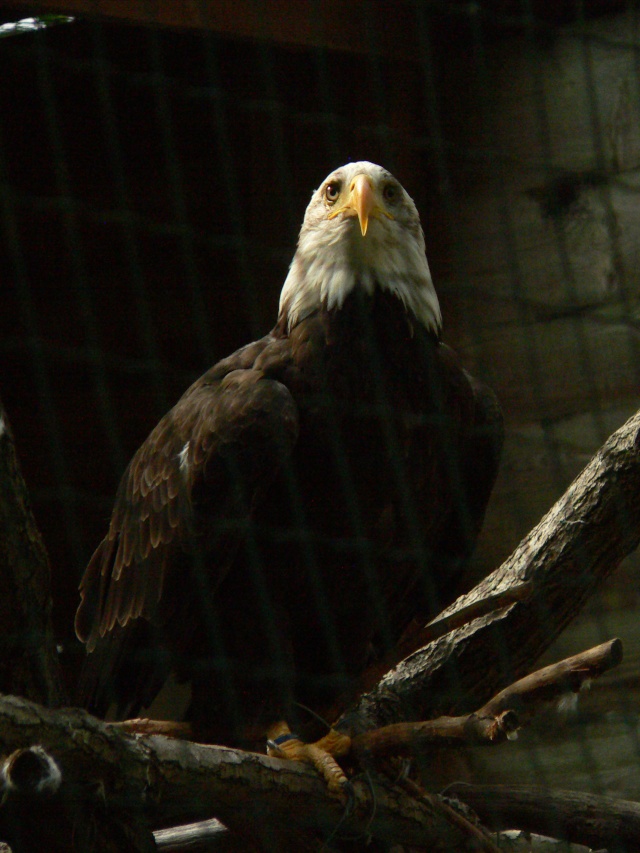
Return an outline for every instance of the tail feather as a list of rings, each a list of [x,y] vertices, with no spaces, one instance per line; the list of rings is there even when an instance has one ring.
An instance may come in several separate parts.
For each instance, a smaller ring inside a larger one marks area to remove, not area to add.
[[[136,619],[123,627],[118,624],[104,637],[97,640],[94,650],[88,654],[85,660],[76,689],[76,703],[102,718],[109,716],[120,720],[139,715],[141,710],[149,706],[168,677],[171,668],[168,654],[163,651],[157,628],[145,619]]]

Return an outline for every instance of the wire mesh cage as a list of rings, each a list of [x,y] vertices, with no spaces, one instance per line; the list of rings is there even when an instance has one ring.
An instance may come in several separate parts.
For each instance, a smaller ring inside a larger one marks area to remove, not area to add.
[[[193,380],[235,349],[266,334],[276,322],[278,302],[309,196],[331,169],[353,160],[382,163],[402,182],[420,211],[433,278],[444,317],[444,337],[470,371],[496,390],[505,416],[506,440],[498,478],[466,580],[467,587],[498,566],[566,488],[612,431],[637,410],[640,381],[637,280],[638,168],[640,161],[639,19],[632,2],[351,2],[255,4],[163,3],[111,7],[101,0],[52,3],[2,3],[0,24],[50,11],[78,16],[0,32],[0,205],[2,276],[0,287],[0,393],[13,427],[36,518],[51,556],[55,626],[70,683],[85,655],[72,632],[78,582],[95,547],[106,533],[118,482],[137,447]],[[625,665],[606,680],[579,714],[543,717],[511,752],[477,755],[456,773],[492,781],[537,783],[637,798],[637,558],[628,559],[548,655],[554,659],[617,634],[626,642]]]

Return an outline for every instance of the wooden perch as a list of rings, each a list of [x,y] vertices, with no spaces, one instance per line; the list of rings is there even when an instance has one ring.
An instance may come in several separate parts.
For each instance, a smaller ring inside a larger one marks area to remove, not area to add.
[[[341,803],[329,794],[318,775],[304,765],[222,747],[198,745],[160,736],[131,737],[77,709],[48,710],[18,697],[3,697],[0,701],[0,741],[9,749],[23,749],[39,742],[60,767],[61,783],[58,792],[48,800],[63,814],[84,799],[84,810],[96,815],[128,813],[144,817],[145,823],[154,827],[182,823],[215,815],[249,844],[261,835],[282,851],[306,849],[301,839],[309,831],[327,839],[339,827],[339,834],[428,847],[433,850],[454,849],[469,837],[458,821],[452,822],[439,802],[411,800],[389,784],[376,782],[374,799],[370,782],[364,779],[354,780],[355,810],[347,815]],[[6,828],[0,810],[0,838]],[[496,849],[487,840],[486,851]]]
[[[584,685],[620,663],[623,656],[622,642],[616,638],[539,670],[524,677],[503,690],[487,703],[480,713],[495,715],[508,710],[516,710],[529,716],[536,710],[539,704],[558,700],[568,693],[578,693]]]
[[[132,819],[127,824],[142,833],[145,826],[156,827],[215,815],[249,843],[263,837],[278,838],[279,849],[303,849],[300,835],[311,832],[326,838],[339,824],[343,833],[368,835],[383,841],[421,845],[436,849],[439,844],[457,845],[479,831],[432,796],[407,797],[401,788],[368,779],[354,782],[356,809],[346,816],[341,803],[331,796],[318,776],[303,765],[221,747],[199,745],[157,735],[131,736],[118,725],[105,724],[76,708],[53,712],[13,696],[0,700],[0,741],[14,751],[4,766],[5,789],[24,794],[46,793],[47,808],[58,808],[58,799],[73,815],[81,809],[84,825],[92,823],[86,816],[127,813]],[[370,759],[405,754],[432,744],[452,745],[499,742],[518,725],[514,707],[533,706],[573,689],[619,662],[622,644],[615,640],[534,673],[499,694],[473,715],[415,724],[401,724],[355,737],[352,747],[366,767]],[[476,839],[476,849],[495,850],[491,842],[482,836]]]
[[[401,755],[414,754],[430,746],[495,745],[510,737],[520,725],[524,715],[530,717],[541,703],[555,700],[570,692],[577,693],[585,683],[619,664],[622,659],[622,642],[615,639],[546,667],[528,675],[506,688],[473,713],[456,717],[442,717],[429,721],[392,724],[379,729],[362,733],[352,738],[352,751],[362,760]]]
[[[503,565],[444,612],[444,617],[478,600],[527,581],[533,592],[524,600],[480,618],[416,652],[391,671],[340,720],[338,728],[353,734],[401,721],[429,719],[443,714],[466,713],[524,674],[578,612],[594,590],[640,542],[640,411],[614,433],[556,504],[522,542]]]
[[[552,791],[538,786],[478,786],[459,783],[449,787],[446,792],[447,797],[455,798],[472,808],[486,825],[496,830],[514,828],[545,835],[588,846],[595,849],[610,846],[615,842],[615,849],[636,850],[640,848],[640,803],[632,802],[571,791]]]
[[[63,704],[65,699],[51,622],[50,570],[47,554],[32,513],[25,485],[18,462],[12,433],[7,416],[0,401],[0,622],[2,629],[0,636],[0,692],[18,693],[50,706]]]

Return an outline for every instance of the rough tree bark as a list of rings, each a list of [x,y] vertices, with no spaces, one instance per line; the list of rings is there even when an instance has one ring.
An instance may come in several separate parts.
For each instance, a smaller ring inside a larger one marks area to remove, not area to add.
[[[445,714],[466,713],[525,673],[579,611],[597,587],[640,542],[640,411],[613,434],[559,500],[502,565],[465,596],[457,600],[444,614],[523,582],[531,582],[531,595],[526,599],[478,619],[409,656],[395,668],[342,719],[338,726],[349,731],[363,731],[403,720],[427,719]]]
[[[33,516],[17,457],[13,436],[6,413],[0,400],[0,691],[18,694],[52,708],[59,707],[67,701],[56,649],[51,617],[50,567],[47,553]],[[73,849],[90,849],[95,853],[123,853],[153,849],[153,838],[145,824],[125,817],[115,816],[106,821],[103,816],[83,812],[83,797],[67,800],[63,811],[55,801],[9,791],[5,777],[0,786],[2,797],[0,816],[4,831],[0,838],[12,841],[13,853],[24,851],[46,850],[50,853],[68,853]],[[12,746],[0,738],[5,756]]]
[[[78,813],[92,816],[83,825],[103,827],[108,815],[131,815],[125,826],[160,825],[208,815],[213,807],[245,846],[264,843],[281,851],[309,849],[335,832],[390,843],[416,844],[431,849],[460,849],[472,843],[473,849],[495,853],[494,844],[442,802],[408,782],[394,786],[377,778],[354,782],[354,807],[348,815],[313,771],[292,763],[218,747],[209,747],[149,734],[140,739],[124,734],[121,724],[105,724],[79,710],[51,711],[16,697],[0,699],[0,740],[14,751],[1,771],[11,793],[0,819],[0,831],[11,832],[13,823],[34,808],[48,817],[48,849],[64,849]],[[583,682],[616,665],[621,657],[621,642],[612,641],[530,675],[507,688],[466,719],[445,718],[427,723],[399,724],[359,736],[352,745],[362,767],[372,767],[374,761],[431,745],[491,744],[502,741],[518,724],[514,706],[526,711],[569,690],[578,691]],[[233,842],[218,831],[213,836],[217,844]],[[132,849],[145,849],[141,833]],[[32,742],[47,743],[46,754]],[[119,845],[132,840],[123,834]],[[64,814],[65,820],[56,820],[56,812]]]
[[[354,781],[355,811],[347,816],[343,802],[329,794],[322,779],[306,765],[223,747],[201,745],[156,735],[140,737],[130,736],[78,709],[49,710],[23,699],[9,696],[0,699],[0,741],[11,750],[24,749],[35,743],[46,744],[47,752],[58,762],[63,784],[48,799],[47,814],[70,811],[69,804],[84,800],[84,813],[91,811],[97,823],[102,823],[105,815],[131,814],[157,827],[191,821],[215,815],[239,834],[246,848],[254,839],[279,850],[305,850],[305,834],[311,831],[328,839],[337,828],[340,836],[371,837],[390,843],[407,843],[447,850],[465,846],[469,834],[447,819],[446,812],[436,801],[408,799],[401,789],[378,779],[373,790],[366,778]],[[0,811],[0,833],[7,827]],[[495,850],[489,843],[484,850]]]
[[[16,693],[53,708],[65,703],[65,695],[56,650],[51,619],[50,568],[47,554],[32,513],[26,487],[18,463],[12,431],[5,411],[0,400],[0,627],[0,691]]]
[[[12,752],[1,770],[8,796],[0,815],[0,833],[16,844],[15,853],[35,849],[29,826],[26,837],[20,826],[31,812],[40,815],[37,832],[46,817],[48,851],[95,848],[94,836],[108,832],[114,850],[151,850],[142,828],[183,822],[215,814],[232,829],[243,850],[255,845],[256,849],[303,850],[332,837],[374,838],[381,843],[403,843],[438,850],[462,849],[472,845],[474,850],[496,853],[493,843],[436,797],[421,790],[411,781],[393,784],[371,771],[384,759],[437,746],[490,745],[501,741],[517,728],[519,714],[532,713],[540,703],[552,701],[568,691],[578,692],[583,684],[620,662],[622,652],[620,641],[614,640],[533,673],[507,688],[467,718],[443,718],[426,723],[397,724],[356,737],[352,750],[367,778],[353,781],[354,807],[346,814],[343,803],[331,795],[317,774],[304,765],[221,747],[204,746],[158,735],[131,736],[121,724],[105,724],[80,709],[50,710],[16,697],[0,698],[0,742]],[[216,843],[234,843],[217,831]],[[72,838],[83,840],[81,846],[72,847]]]
[[[447,789],[447,796],[457,798],[473,809],[487,826],[497,830],[507,829],[515,825],[523,830],[560,838],[596,849],[607,847],[610,852],[637,850],[640,840],[640,803],[570,791],[550,790],[534,786],[520,786],[509,788],[502,786],[481,786],[456,784]]]

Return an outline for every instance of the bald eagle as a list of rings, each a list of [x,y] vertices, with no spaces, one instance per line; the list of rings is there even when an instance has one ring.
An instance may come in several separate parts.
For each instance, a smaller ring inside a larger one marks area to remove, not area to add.
[[[186,714],[202,737],[231,745],[255,745],[271,723],[283,719],[304,723],[301,705],[322,713],[369,663],[386,654],[413,621],[426,621],[452,599],[480,528],[496,472],[502,439],[502,417],[494,394],[464,370],[453,351],[441,342],[441,314],[425,254],[424,237],[415,203],[387,170],[368,162],[354,162],[333,171],[312,195],[281,296],[277,323],[270,333],[219,362],[198,379],[153,430],[126,468],[118,490],[108,532],[93,555],[81,583],[76,629],[88,652],[80,682],[80,702],[96,712],[131,716],[150,704],[170,674],[190,685],[191,697]]]

